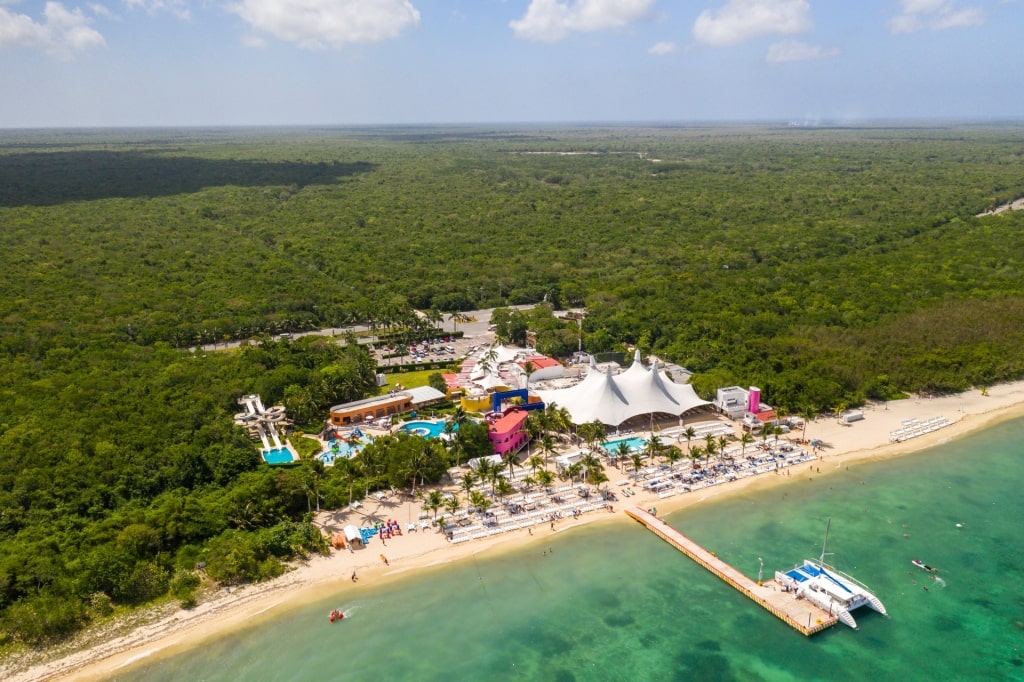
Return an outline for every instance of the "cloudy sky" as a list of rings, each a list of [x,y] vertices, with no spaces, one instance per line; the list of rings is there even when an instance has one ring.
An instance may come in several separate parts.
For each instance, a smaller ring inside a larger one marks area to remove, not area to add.
[[[0,128],[70,126],[248,125],[765,120],[853,122],[884,118],[1024,118],[1024,0],[0,0]]]

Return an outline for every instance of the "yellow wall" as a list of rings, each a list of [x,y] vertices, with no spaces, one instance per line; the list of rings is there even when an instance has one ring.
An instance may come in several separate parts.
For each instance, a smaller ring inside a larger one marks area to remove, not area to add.
[[[490,411],[493,400],[490,394],[482,397],[464,396],[460,399],[460,404],[463,410],[467,412],[485,412]]]

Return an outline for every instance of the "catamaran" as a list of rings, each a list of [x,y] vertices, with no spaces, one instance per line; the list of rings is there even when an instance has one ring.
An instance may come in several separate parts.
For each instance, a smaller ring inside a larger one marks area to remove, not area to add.
[[[858,625],[850,612],[865,605],[887,617],[887,612],[881,601],[864,585],[850,576],[825,563],[826,549],[831,519],[828,518],[820,559],[805,559],[803,563],[785,571],[776,571],[775,579],[786,589],[795,593],[796,598],[804,598],[832,614],[849,627],[856,629]]]

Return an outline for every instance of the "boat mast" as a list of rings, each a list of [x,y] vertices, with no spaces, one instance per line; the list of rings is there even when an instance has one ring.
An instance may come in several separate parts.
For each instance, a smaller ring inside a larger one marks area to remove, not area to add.
[[[822,549],[821,555],[819,561],[819,566],[824,566],[824,558],[826,553],[826,549],[829,530],[831,521],[831,517],[828,517]]]

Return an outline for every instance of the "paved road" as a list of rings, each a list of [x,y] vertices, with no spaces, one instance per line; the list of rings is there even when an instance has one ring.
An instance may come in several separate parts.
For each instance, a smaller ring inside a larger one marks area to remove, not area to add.
[[[457,325],[459,331],[465,335],[461,341],[443,345],[454,345],[457,350],[455,357],[463,357],[469,346],[493,342],[493,334],[488,329],[494,308],[463,312],[471,321]],[[289,337],[296,338],[308,336],[321,336],[342,337],[351,332],[357,335],[359,343],[366,344],[371,342],[370,329],[364,325],[351,326],[293,333]],[[232,342],[209,344],[199,347],[203,351],[225,350],[240,347],[244,341],[230,341]],[[453,331],[453,325],[446,321],[439,332],[440,337]],[[532,309],[534,305],[508,306],[520,310]],[[432,354],[427,359],[445,357]],[[381,360],[378,355],[378,363],[388,364],[386,360]],[[198,350],[193,346],[192,351]],[[448,358],[454,357],[448,354]]]

